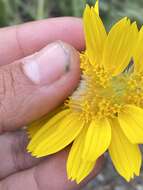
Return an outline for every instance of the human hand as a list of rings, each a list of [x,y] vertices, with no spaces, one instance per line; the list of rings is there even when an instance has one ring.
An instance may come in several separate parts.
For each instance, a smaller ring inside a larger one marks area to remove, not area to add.
[[[79,185],[67,180],[66,171],[66,161],[68,152],[68,148],[54,155],[41,159],[37,159],[30,156],[26,151],[26,146],[28,142],[27,136],[22,127],[32,121],[40,117],[49,112],[62,103],[73,91],[77,85],[80,79],[79,56],[76,50],[67,44],[70,44],[80,51],[84,46],[81,20],[74,18],[61,18],[57,19],[52,19],[34,22],[18,26],[5,28],[0,30],[0,135],[0,190],[74,190],[78,189],[98,174],[101,168],[103,159],[99,159],[92,174],[86,178],[84,182]],[[53,42],[59,40],[59,39],[67,43],[60,42],[52,43]],[[41,51],[40,49],[44,47]]]

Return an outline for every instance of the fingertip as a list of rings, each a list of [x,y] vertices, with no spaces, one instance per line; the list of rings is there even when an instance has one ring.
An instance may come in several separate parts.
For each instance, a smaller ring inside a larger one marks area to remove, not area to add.
[[[71,46],[63,42],[57,42],[50,44],[35,54],[29,56],[5,66],[1,69],[1,73],[8,79],[3,81],[5,85],[9,85],[14,80],[13,84],[10,88],[6,88],[8,91],[8,95],[3,102],[6,112],[1,112],[2,120],[5,131],[12,130],[19,128],[33,121],[38,119],[44,115],[47,114],[55,108],[63,103],[66,98],[71,95],[74,90],[77,86],[80,78],[80,62],[79,55],[78,51]],[[13,96],[13,89],[16,95],[17,96]],[[11,107],[11,105],[15,105]]]
[[[73,77],[73,82],[75,83],[76,87],[80,79],[80,72],[81,74],[80,67],[80,55],[79,53],[75,48],[68,44],[64,42],[60,41],[59,42],[61,45],[65,50],[66,53],[67,49],[70,53],[70,64],[67,65],[66,71],[67,73],[69,72],[71,76],[72,79]]]
[[[81,18],[69,17],[63,17],[59,18],[53,18],[37,21],[32,22],[21,25],[18,28],[18,34],[20,41],[21,46],[24,54],[27,55],[31,54],[47,45],[48,44],[60,39],[61,40],[69,44],[70,44],[77,49],[80,50],[84,49],[85,44],[84,37],[82,20]],[[28,41],[29,39],[29,43],[25,43]],[[36,31],[36,33],[34,32],[32,31]]]
[[[80,81],[81,76],[80,63],[80,57],[79,53],[75,48],[68,44],[64,42],[60,41],[59,42],[64,49],[65,49],[65,54],[67,50],[70,54],[69,64],[67,66],[65,75],[64,75],[58,80],[49,87],[49,91],[53,92],[53,94],[56,94],[55,99],[56,100],[61,99],[62,97],[62,101],[72,94],[76,88],[77,88]],[[56,93],[57,91],[59,92],[58,94]]]

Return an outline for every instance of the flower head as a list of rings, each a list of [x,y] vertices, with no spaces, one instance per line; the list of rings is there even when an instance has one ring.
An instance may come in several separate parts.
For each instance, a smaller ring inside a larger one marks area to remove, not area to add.
[[[86,46],[86,50],[80,54],[81,60],[82,78],[78,88],[65,103],[63,107],[59,109],[51,116],[43,118],[39,121],[32,123],[29,128],[29,132],[31,139],[27,149],[36,157],[40,157],[54,153],[62,149],[72,142],[73,142],[69,155],[67,163],[67,172],[69,179],[74,180],[78,183],[86,177],[91,171],[95,165],[97,159],[108,149],[110,156],[117,171],[122,176],[128,181],[140,173],[141,163],[141,153],[138,144],[143,144],[143,28],[139,31],[135,22],[133,23],[127,18],[123,18],[112,27],[108,34],[107,33],[99,15],[98,4],[97,0],[95,7],[86,6],[83,17]]]

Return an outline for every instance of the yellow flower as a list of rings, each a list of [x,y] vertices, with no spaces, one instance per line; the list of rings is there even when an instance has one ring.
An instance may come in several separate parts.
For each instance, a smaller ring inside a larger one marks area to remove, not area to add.
[[[57,110],[53,115],[43,118],[39,121],[32,123],[29,128],[29,132],[31,139],[27,150],[37,157],[40,157],[54,153],[64,148],[72,142],[73,142],[69,155],[67,163],[67,173],[69,179],[74,180],[78,183],[86,177],[91,171],[95,165],[97,159],[108,149],[109,153],[117,172],[128,181],[140,173],[141,163],[141,153],[138,144],[143,144],[143,27],[139,32],[136,23],[131,23],[128,18],[123,18],[113,26],[108,34],[107,34],[103,24],[99,16],[98,5],[98,0],[95,7],[86,6],[83,18],[86,43],[86,48],[85,52],[81,53],[81,68],[83,72],[81,81],[78,88],[65,103],[62,109]]]

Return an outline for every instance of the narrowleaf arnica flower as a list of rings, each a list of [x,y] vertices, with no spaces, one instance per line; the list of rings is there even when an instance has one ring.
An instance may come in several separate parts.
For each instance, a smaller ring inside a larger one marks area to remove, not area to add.
[[[142,161],[139,144],[143,144],[143,27],[139,30],[135,22],[131,23],[129,19],[125,17],[115,24],[107,34],[99,14],[98,6],[99,2],[97,1],[94,7],[86,6],[84,13],[83,18],[86,46],[86,50],[80,54],[81,60],[81,68],[82,72],[81,81],[77,89],[65,102],[64,106],[55,111],[52,115],[46,116],[40,120],[30,124],[28,130],[31,140],[28,146],[28,151],[37,157],[41,157],[55,153],[64,148],[71,143],[73,143],[67,161],[67,174],[69,179],[74,180],[79,183],[91,172],[95,165],[97,159],[108,150],[114,166],[120,175],[128,181],[139,175]]]

